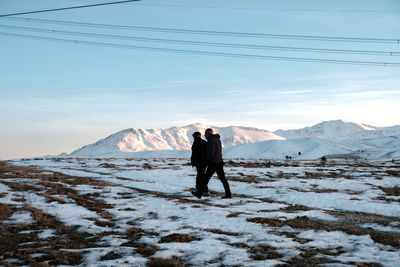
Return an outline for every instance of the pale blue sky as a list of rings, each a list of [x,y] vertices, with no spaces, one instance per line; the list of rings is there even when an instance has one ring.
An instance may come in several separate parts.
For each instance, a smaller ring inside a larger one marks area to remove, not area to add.
[[[400,68],[324,64],[190,55],[78,45],[0,36],[0,159],[69,152],[125,128],[160,128],[185,125],[199,122],[220,126],[237,125],[257,127],[272,130],[304,127],[326,120],[341,119],[379,126],[400,125]],[[19,16],[31,18],[113,24],[205,30],[286,34],[386,38],[400,38],[400,1],[355,0],[331,1],[281,1],[251,0],[189,1],[143,0],[136,3]],[[100,29],[21,22],[8,19],[0,19],[0,25],[5,25],[159,38],[268,45],[389,51],[400,52],[400,44],[374,44],[243,38]],[[170,48],[281,56],[395,62],[400,62],[400,57],[339,55],[187,46],[54,35],[0,28],[0,32],[4,32],[70,39]],[[50,0],[0,0],[0,14],[102,2],[108,1]],[[292,9],[278,11],[261,8]],[[334,12],[327,10],[343,10]]]

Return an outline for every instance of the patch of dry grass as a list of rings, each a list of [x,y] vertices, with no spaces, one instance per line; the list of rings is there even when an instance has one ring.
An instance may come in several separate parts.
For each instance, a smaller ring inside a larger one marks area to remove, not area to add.
[[[142,166],[143,169],[149,170],[153,169],[153,166],[149,163],[144,163]]]
[[[60,204],[66,204],[67,202],[63,199],[56,197],[48,193],[39,193],[39,195],[43,195],[41,196],[45,197],[46,202],[49,203],[54,202],[58,202]]]
[[[277,162],[265,161],[259,161],[255,162],[245,161],[236,161],[230,160],[226,162],[223,164],[227,167],[233,167],[252,168],[269,168],[272,166],[277,166],[281,164],[282,163]]]
[[[380,243],[385,245],[389,245],[396,248],[400,248],[400,234],[398,233],[384,232],[372,229],[358,227],[354,222],[344,221],[325,221],[321,220],[311,219],[306,216],[300,216],[293,219],[287,220],[281,220],[274,218],[259,218],[261,217],[251,218],[247,219],[247,221],[263,224],[267,224],[273,227],[278,227],[289,226],[293,228],[305,230],[311,230],[340,231],[354,235],[369,235],[375,242]]]
[[[0,179],[15,178],[37,178],[38,176],[42,171],[40,170],[35,169],[27,167],[15,166],[11,165],[4,161],[0,161]]]
[[[201,240],[200,238],[192,236],[185,234],[174,233],[163,237],[162,236],[159,242],[160,243],[169,243],[173,242],[182,243],[186,243],[194,241],[198,241]]]
[[[254,260],[261,260],[274,259],[278,259],[283,257],[283,255],[276,251],[276,249],[267,244],[258,244],[257,246],[249,248],[248,251],[248,252],[251,256],[250,257]]]
[[[240,233],[236,233],[225,231],[218,229],[214,228],[216,229],[205,229],[205,231],[211,232],[211,233],[224,235],[233,236],[237,236],[241,235]]]
[[[325,249],[314,248],[310,248],[306,250],[304,250],[296,257],[292,258],[289,260],[287,260],[285,265],[277,265],[280,266],[319,266],[323,264],[343,264],[342,262],[336,261],[323,256],[325,255],[330,256],[340,255],[343,252],[332,252],[331,250]]]
[[[154,245],[146,244],[138,240],[143,236],[158,236],[159,234],[155,232],[146,231],[140,228],[134,227],[130,227],[127,231],[125,238],[129,240],[131,241],[129,241],[124,243],[120,246],[131,247],[135,248],[136,252],[147,258],[153,255],[158,251],[158,247]]]
[[[228,214],[224,217],[229,218],[235,218],[242,214],[245,214],[242,212],[232,212]]]
[[[108,254],[102,256],[100,259],[101,261],[110,260],[118,259],[123,257],[122,255],[114,252],[111,252],[107,253]]]
[[[295,204],[292,205],[288,205],[287,207],[279,209],[279,211],[291,213],[291,212],[300,211],[307,211],[312,209],[306,206]]]
[[[105,219],[112,219],[113,217],[111,213],[104,210],[112,207],[100,199],[96,197],[92,197],[92,194],[80,194],[75,190],[71,188],[64,186],[63,184],[45,181],[40,184],[47,189],[47,197],[50,201],[55,200],[60,202],[60,199],[56,199],[51,195],[64,195],[73,200],[79,205],[89,210],[94,211],[98,214]]]
[[[173,256],[173,257],[169,259],[157,258],[152,258],[147,262],[147,266],[150,267],[183,267],[187,266],[179,257]]]
[[[30,185],[24,184],[25,183],[12,182],[6,181],[4,180],[0,181],[0,182],[6,185],[12,189],[12,191],[21,192],[27,191],[26,192],[38,191],[38,189]]]
[[[3,203],[0,203],[0,221],[7,219],[13,212],[13,210],[7,205]]]
[[[230,181],[243,182],[248,183],[252,183],[259,184],[260,182],[258,176],[252,175],[246,175],[242,173],[239,173],[240,177],[234,176],[227,176],[227,179]]]
[[[115,164],[107,163],[101,163],[103,164],[99,164],[98,167],[103,168],[108,168],[115,169],[116,165]]]
[[[89,247],[89,245],[84,238],[88,235],[82,233],[78,233],[74,228],[68,227],[59,222],[52,216],[30,206],[26,204],[20,209],[30,211],[33,218],[36,222],[32,224],[22,224],[14,226],[1,224],[0,229],[0,253],[3,257],[0,263],[5,265],[9,265],[8,259],[17,259],[21,261],[21,265],[40,266],[47,266],[45,262],[52,266],[57,265],[77,265],[81,263],[83,252],[72,252],[60,250],[61,249],[77,249]],[[53,229],[57,231],[58,235],[46,240],[39,239],[36,235],[44,229]],[[37,253],[44,254],[37,258],[32,258],[31,255]],[[29,231],[25,234],[21,234],[20,231]]]
[[[391,176],[396,177],[400,177],[400,171],[396,170],[386,170],[386,173]]]
[[[379,186],[378,188],[384,192],[388,195],[395,196],[400,196],[400,188],[399,186],[389,187],[383,187]]]

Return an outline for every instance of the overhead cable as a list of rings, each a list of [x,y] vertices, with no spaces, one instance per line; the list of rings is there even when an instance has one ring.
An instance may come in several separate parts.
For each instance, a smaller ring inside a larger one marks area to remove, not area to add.
[[[53,24],[74,26],[87,27],[114,29],[129,30],[142,31],[161,32],[183,34],[205,35],[224,36],[234,37],[259,38],[284,39],[309,40],[314,41],[348,42],[375,43],[391,43],[400,44],[400,38],[377,38],[355,37],[326,36],[314,35],[299,35],[285,34],[263,33],[234,32],[228,31],[197,30],[191,29],[170,28],[158,27],[135,26],[127,25],[121,25],[97,23],[93,23],[70,21],[24,18],[5,18],[5,19],[22,21],[38,23]]]
[[[326,63],[334,64],[357,65],[381,66],[390,67],[400,67],[400,63],[386,62],[366,61],[344,60],[331,59],[313,58],[289,57],[262,55],[232,53],[230,53],[203,51],[176,49],[154,47],[138,46],[119,44],[106,43],[75,40],[67,39],[53,38],[38,36],[26,35],[2,32],[0,32],[0,35],[12,37],[25,38],[58,42],[74,44],[79,44],[97,46],[101,46],[119,48],[141,50],[163,52],[186,54],[190,54],[212,56],[228,57],[237,58],[260,59],[269,60],[290,61],[303,62]]]
[[[16,30],[31,31],[44,33],[90,37],[98,38],[115,39],[130,40],[135,41],[150,42],[174,44],[185,45],[193,45],[217,47],[238,48],[251,49],[270,50],[287,51],[304,52],[323,53],[346,54],[368,55],[389,56],[400,56],[400,52],[383,51],[363,50],[334,49],[319,48],[301,47],[275,46],[261,45],[230,43],[213,42],[195,41],[171,39],[153,38],[141,37],[135,36],[117,35],[103,34],[83,32],[67,31],[47,29],[27,27],[4,25],[0,25],[1,28]]]
[[[101,6],[110,5],[120,4],[124,3],[140,1],[141,0],[127,0],[125,1],[121,1],[102,3],[94,4],[78,6],[67,7],[50,9],[41,10],[31,11],[22,12],[6,14],[0,14],[0,17],[6,17],[11,16],[22,15],[38,13],[50,12],[66,10],[77,9],[84,8]]]
[[[173,7],[184,8],[196,8],[209,9],[244,10],[251,10],[275,12],[275,11],[282,12],[308,12],[325,13],[323,12],[332,13],[399,13],[400,11],[399,9],[394,9],[390,10],[388,9],[384,10],[362,9],[326,9],[304,8],[284,8],[262,7],[255,7],[241,6],[243,7],[235,6],[214,6],[192,5],[166,4],[156,4],[142,3],[137,6],[145,7],[149,6]]]

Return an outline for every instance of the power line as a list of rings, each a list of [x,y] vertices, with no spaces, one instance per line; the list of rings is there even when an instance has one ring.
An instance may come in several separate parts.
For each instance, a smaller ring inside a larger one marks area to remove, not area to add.
[[[167,7],[190,8],[214,9],[249,10],[267,11],[292,12],[312,12],[321,13],[325,12],[332,13],[396,13],[400,12],[400,10],[396,9],[390,10],[384,10],[350,9],[322,9],[300,8],[282,8],[260,7],[243,7],[221,6],[211,6],[189,5],[165,4],[144,4],[142,3],[137,6],[156,6]]]
[[[91,33],[84,32],[66,31],[46,29],[4,25],[0,25],[0,28],[20,30],[54,34],[70,35],[99,38],[118,39],[140,41],[146,42],[167,43],[171,44],[192,45],[235,48],[255,49],[272,50],[287,51],[306,52],[323,53],[346,54],[368,55],[389,56],[400,56],[400,52],[381,51],[361,50],[333,49],[314,48],[304,47],[271,46],[263,45],[240,44],[236,43],[207,42],[199,41],[194,41],[171,39],[153,38],[139,37],[135,36],[115,35]]]
[[[145,31],[158,32],[184,34],[205,35],[254,38],[286,39],[321,41],[346,42],[371,43],[387,43],[400,44],[400,38],[374,38],[352,37],[329,36],[311,35],[295,35],[283,34],[261,33],[232,32],[222,31],[200,30],[169,28],[153,27],[137,26],[93,23],[69,21],[51,20],[42,19],[22,18],[4,18],[6,19],[38,23],[53,24],[74,26],[116,29],[128,30]]]
[[[153,4],[145,2],[142,2],[136,5],[139,7],[154,6],[167,7],[190,8],[215,9],[249,10],[272,11],[297,12],[319,12],[342,13],[396,13],[400,12],[400,9],[332,9],[310,8],[286,8],[264,7],[260,6],[256,7],[252,6],[253,7],[245,6],[222,6],[212,5],[214,6],[206,5],[207,6],[199,5],[192,5],[170,4]],[[92,0],[81,0],[80,1],[89,2]]]
[[[175,49],[154,47],[138,46],[118,44],[107,43],[93,42],[86,41],[65,39],[44,37],[38,36],[26,35],[10,33],[0,32],[0,35],[12,37],[26,38],[33,39],[67,43],[109,47],[131,49],[151,51],[164,52],[201,55],[212,56],[228,57],[237,58],[260,59],[269,60],[290,61],[303,62],[326,63],[336,64],[355,65],[383,66],[390,67],[400,67],[400,63],[377,62],[373,61],[364,61],[342,60],[331,59],[311,58],[289,57],[272,56],[264,55],[245,54],[233,53],[228,53],[205,51],[188,50],[180,49]]]
[[[92,7],[108,5],[111,5],[125,3],[139,1],[141,0],[127,0],[125,1],[110,2],[104,3],[92,4],[88,5],[76,6],[59,8],[42,10],[31,11],[15,13],[7,14],[0,14],[0,17],[4,17],[20,15],[31,14],[38,13],[51,12],[65,10],[76,9]]]

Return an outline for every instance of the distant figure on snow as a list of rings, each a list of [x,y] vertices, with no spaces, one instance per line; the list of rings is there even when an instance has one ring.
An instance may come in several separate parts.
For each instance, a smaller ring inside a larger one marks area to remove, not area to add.
[[[194,140],[191,150],[192,150],[191,161],[191,165],[196,168],[197,171],[195,192],[199,192],[200,190],[201,183],[204,179],[204,176],[207,165],[207,141],[201,138],[201,133],[199,132],[194,132],[192,136],[193,136]],[[205,190],[202,194],[202,196],[208,196],[208,187],[206,186]]]
[[[205,132],[205,136],[207,140],[207,170],[205,174],[204,179],[201,184],[200,191],[198,192],[194,191],[190,192],[197,197],[201,199],[202,193],[206,191],[208,183],[214,173],[216,172],[220,181],[221,181],[224,187],[225,191],[225,196],[222,198],[231,198],[231,193],[228,181],[227,180],[223,168],[222,149],[222,145],[220,140],[220,136],[218,134],[214,134],[212,129],[208,128]]]
[[[324,155],[321,159],[321,161],[320,161],[322,166],[325,167],[326,163],[327,160],[325,156]]]

